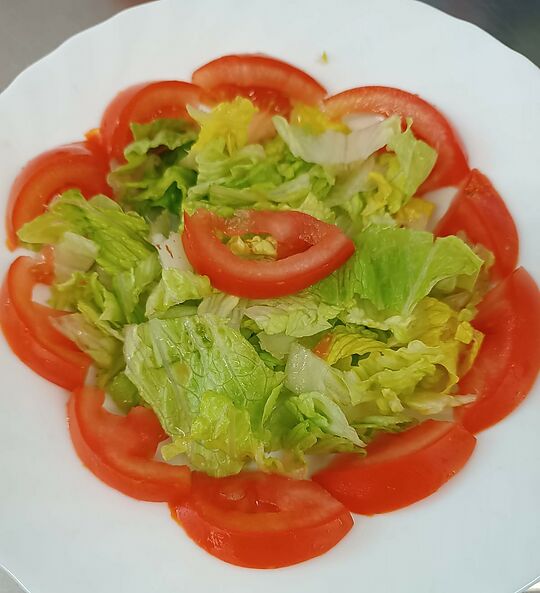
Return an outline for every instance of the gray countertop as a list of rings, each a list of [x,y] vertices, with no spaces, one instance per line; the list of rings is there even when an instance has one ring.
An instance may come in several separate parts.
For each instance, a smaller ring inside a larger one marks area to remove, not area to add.
[[[0,0],[0,91],[4,89],[23,69],[53,49],[70,36],[101,21],[126,8],[143,2],[136,0]],[[429,0],[428,3],[448,13],[476,24],[513,49],[523,54],[536,64],[540,66],[540,0]],[[0,593],[16,593],[20,591],[0,569]],[[540,583],[528,591],[540,593]]]

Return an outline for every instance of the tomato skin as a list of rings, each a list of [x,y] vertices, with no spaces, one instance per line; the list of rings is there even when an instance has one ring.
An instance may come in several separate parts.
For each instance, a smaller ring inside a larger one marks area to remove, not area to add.
[[[14,249],[18,244],[17,231],[26,223],[43,213],[47,205],[54,196],[70,188],[78,188],[87,199],[100,193],[110,196],[111,190],[106,181],[108,166],[105,158],[96,151],[95,146],[81,142],[63,146],[46,152],[33,159],[24,167],[15,180],[11,189],[8,204],[6,218],[7,242],[9,248]]]
[[[174,466],[153,459],[158,443],[167,438],[154,413],[149,409],[142,407],[133,408],[127,416],[119,416],[106,411],[103,407],[104,393],[99,389],[92,387],[84,387],[73,392],[67,405],[69,428],[74,447],[81,460],[91,472],[108,485],[133,498],[148,501],[179,501],[185,498],[189,491],[191,482],[190,470],[185,466]]]
[[[186,82],[171,80],[133,85],[118,94],[107,107],[102,118],[100,129],[103,144],[111,160],[119,162],[124,162],[123,150],[133,139],[129,123],[146,123],[159,118],[188,118],[186,104],[198,106],[203,99],[203,94],[197,86]]]
[[[487,294],[478,307],[479,311],[472,324],[486,335],[477,358],[469,371],[461,380],[459,385],[461,393],[477,395],[477,401],[457,410],[457,417],[466,429],[473,433],[477,433],[497,423],[513,411],[523,400],[534,384],[540,365],[540,293],[533,279],[524,268],[519,268]]]
[[[236,85],[242,87],[264,88],[279,92],[287,97],[292,101],[313,104],[320,102],[326,95],[326,89],[310,76],[301,70],[287,63],[268,56],[257,54],[240,54],[223,56],[208,63],[195,70],[192,76],[193,83],[205,89],[211,89],[224,85]]]
[[[456,133],[446,118],[432,105],[418,96],[396,88],[380,86],[367,86],[350,89],[326,99],[325,106],[331,117],[340,117],[354,113],[371,113],[385,116],[398,115],[404,118],[409,117],[413,119],[412,129],[416,137],[423,140],[438,151],[437,161],[429,177],[418,190],[420,194],[446,186],[458,185],[469,172],[467,158]]]
[[[6,339],[15,355],[35,372],[46,379],[66,389],[71,390],[83,384],[91,362],[90,358],[79,350],[76,345],[55,329],[51,323],[51,319],[66,313],[32,302],[32,290],[37,282],[46,282],[51,280],[50,270],[47,261],[40,263],[29,257],[19,257],[12,264],[4,280],[0,293],[0,323]]]
[[[476,439],[459,424],[429,420],[402,433],[380,435],[368,447],[368,453],[365,459],[353,454],[340,455],[326,468],[314,475],[313,479],[325,488],[352,512],[367,515],[389,512],[409,505],[434,493],[463,467],[471,455],[476,445]]]
[[[226,562],[240,566],[263,569],[289,566],[323,554],[339,542],[353,526],[352,518],[346,509],[315,483],[304,480],[292,480],[282,476],[254,472],[218,479],[197,473],[193,475],[192,495],[186,503],[170,507],[172,516],[181,524],[191,539],[209,553]]]
[[[191,216],[185,215],[185,225],[182,240],[188,259],[198,273],[208,276],[214,287],[227,293],[250,298],[263,298],[293,294],[325,277],[346,262],[354,252],[354,243],[335,226],[320,221],[304,213],[292,211],[242,211],[234,219],[224,219],[207,210],[201,209]],[[278,243],[278,260],[272,262],[247,260],[235,255],[216,236],[217,230],[227,235],[240,235],[248,232],[272,234]]]
[[[506,277],[515,269],[518,260],[519,246],[518,232],[514,221],[504,201],[486,176],[474,168],[469,174],[458,192],[448,210],[438,223],[433,234],[437,236],[443,236],[454,235],[463,230],[472,242],[482,244],[495,254],[495,263],[491,271],[493,278],[498,279]]]

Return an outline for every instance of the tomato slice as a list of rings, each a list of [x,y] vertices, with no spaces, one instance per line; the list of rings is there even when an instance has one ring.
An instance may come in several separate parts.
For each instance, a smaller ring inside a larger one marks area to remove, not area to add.
[[[468,431],[476,433],[497,423],[515,409],[531,389],[538,374],[540,366],[540,293],[532,277],[523,268],[519,268],[487,294],[479,306],[479,312],[473,322],[474,326],[486,335],[477,358],[473,366],[460,382],[460,392],[477,395],[477,401],[457,410],[457,416]]]
[[[9,249],[14,249],[18,244],[17,231],[26,223],[43,213],[47,205],[54,196],[70,188],[78,188],[87,199],[99,193],[111,196],[111,190],[107,183],[108,165],[105,158],[96,151],[94,144],[80,142],[60,147],[46,152],[31,160],[22,170],[15,180],[10,193],[6,218],[7,242]]]
[[[192,78],[193,83],[208,90],[225,85],[233,85],[252,88],[262,88],[277,91],[294,102],[313,104],[320,102],[326,95],[326,89],[310,76],[301,70],[287,63],[268,56],[257,54],[242,54],[240,55],[227,55],[212,61],[202,66],[193,73]]]
[[[342,117],[348,114],[359,113],[371,113],[385,116],[398,115],[404,118],[409,117],[413,120],[412,129],[416,137],[423,140],[438,151],[438,157],[434,169],[419,190],[420,194],[443,187],[459,184],[467,174],[469,170],[467,159],[456,133],[446,118],[433,106],[418,96],[396,88],[377,86],[366,86],[348,90],[326,99],[325,104],[331,117]]]
[[[129,87],[117,95],[106,108],[102,118],[100,130],[103,144],[110,158],[115,161],[122,162],[124,149],[133,139],[130,126],[133,122],[146,123],[159,118],[188,118],[186,104],[196,106],[200,104],[203,96],[200,89],[195,85],[185,82],[173,80],[139,84]]]
[[[353,526],[353,520],[346,508],[319,486],[311,481],[290,479],[283,476],[255,472],[217,479],[198,473],[193,474],[192,494],[186,503],[171,507],[173,517],[177,519],[191,538],[206,551],[220,559],[235,565],[256,568],[275,568],[292,565],[323,554],[337,544]]]
[[[438,223],[434,232],[438,236],[454,235],[463,230],[472,242],[482,244],[495,254],[495,263],[492,269],[492,276],[498,279],[506,277],[515,269],[518,260],[519,244],[518,232],[514,221],[503,200],[486,176],[474,168],[469,174],[446,213]]]
[[[407,506],[424,498],[435,492],[464,466],[474,450],[476,439],[459,424],[429,420],[413,428],[399,434],[381,434],[368,447],[366,457],[362,458],[354,454],[346,454],[339,456],[327,467],[312,477],[352,512],[369,515],[392,511]]]
[[[190,470],[185,466],[176,466],[155,460],[154,456],[158,445],[167,436],[162,429],[156,416],[150,409],[139,407],[132,408],[126,417],[110,413],[103,408],[104,393],[95,387],[86,387],[74,391],[68,402],[68,418],[71,437],[76,451],[81,460],[97,477],[110,486],[136,499],[150,501],[167,501],[176,502],[182,500],[189,492],[191,479]]]
[[[19,257],[12,264],[8,271],[0,292],[0,324],[9,345],[16,356],[39,375],[60,386],[70,390],[82,385],[91,362],[90,358],[79,350],[76,345],[55,329],[50,319],[66,313],[32,302],[32,290],[37,283],[50,281],[51,276],[48,263],[39,263],[29,257]]]
[[[294,293],[311,285],[325,277],[345,263],[354,252],[354,243],[334,225],[327,224],[301,212],[289,211],[244,211],[229,219],[222,218],[207,210],[201,209],[191,216],[185,215],[185,225],[182,241],[189,260],[198,273],[208,275],[214,287],[227,293],[250,298],[276,297]],[[227,245],[223,244],[216,233],[222,233],[229,236],[250,233],[269,233],[278,241],[278,261],[257,261],[244,259],[233,254]]]

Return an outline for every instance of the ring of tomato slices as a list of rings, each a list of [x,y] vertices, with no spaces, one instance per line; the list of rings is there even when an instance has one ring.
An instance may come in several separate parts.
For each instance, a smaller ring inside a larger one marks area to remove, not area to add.
[[[12,350],[20,360],[42,377],[60,386],[70,390],[83,384],[91,361],[89,357],[78,349],[75,344],[54,328],[50,320],[66,313],[33,302],[32,293],[35,285],[42,282],[48,282],[52,279],[50,259],[40,263],[29,257],[19,257],[10,266],[0,292],[0,323],[6,339]]]
[[[43,213],[47,205],[53,197],[68,189],[79,189],[87,199],[97,194],[111,195],[111,188],[107,185],[108,164],[103,154],[96,149],[95,143],[81,142],[60,147],[46,152],[31,160],[22,170],[15,180],[10,192],[6,217],[7,241],[9,249],[13,249],[18,245],[17,231],[25,224]]]
[[[112,414],[103,408],[104,392],[91,386],[73,392],[68,403],[68,417],[70,433],[75,450],[82,461],[100,480],[129,496],[140,500],[177,502],[185,498],[190,489],[191,479],[190,469],[185,466],[177,466],[158,461],[154,457],[158,444],[167,437],[156,416],[150,409],[142,407],[132,408],[127,416]]]
[[[209,276],[213,286],[227,293],[250,298],[276,297],[294,293],[311,285],[325,277],[345,263],[354,252],[354,243],[336,226],[325,223],[304,213],[293,211],[243,211],[231,219],[224,219],[207,210],[200,209],[191,216],[185,215],[185,226],[182,238],[187,257],[198,273]],[[229,236],[250,233],[269,233],[278,241],[278,259],[274,261],[261,261],[247,260],[235,255],[217,236],[218,232]]]
[[[435,149],[438,155],[436,163],[430,175],[418,190],[420,194],[443,187],[459,184],[467,174],[469,170],[466,156],[456,133],[444,115],[429,103],[418,96],[396,88],[377,86],[366,86],[351,89],[325,99],[325,107],[331,117],[337,118],[356,113],[370,113],[385,116],[398,115],[404,118],[412,118],[412,130],[416,137],[424,141]]]
[[[362,458],[355,454],[346,454],[339,456],[326,468],[314,475],[313,479],[325,488],[352,512],[368,515],[389,512],[412,504],[434,493],[466,464],[476,445],[476,439],[458,423],[440,422],[428,420],[417,426],[402,433],[379,435],[367,448],[367,456]]]
[[[353,520],[346,508],[317,484],[308,480],[295,480],[278,475],[259,472],[248,472],[233,476],[217,479],[198,473],[193,474],[192,494],[185,503],[171,506],[171,512],[192,539],[209,553],[231,564],[254,568],[275,568],[292,565],[320,555],[332,548],[346,535],[353,525]]]

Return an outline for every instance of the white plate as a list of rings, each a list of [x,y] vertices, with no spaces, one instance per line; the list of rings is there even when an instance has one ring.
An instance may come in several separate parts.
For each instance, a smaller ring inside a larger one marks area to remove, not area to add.
[[[99,483],[80,463],[72,450],[65,424],[65,394],[24,368],[1,340],[2,379],[0,405],[0,560],[34,593],[173,593],[306,591],[312,593],[351,589],[373,593],[512,593],[534,580],[540,573],[540,526],[538,521],[540,482],[540,396],[538,388],[510,418],[481,436],[473,459],[455,479],[430,499],[399,512],[373,518],[358,517],[353,531],[334,549],[322,557],[295,567],[265,572],[236,568],[214,559],[195,546],[169,517],[166,505],[136,502]],[[25,161],[46,148],[80,138],[83,132],[97,124],[104,106],[117,91],[136,81],[171,78],[188,79],[194,67],[225,53],[262,51],[290,61],[309,71],[333,92],[362,84],[386,84],[417,92],[440,107],[455,122],[469,152],[471,163],[488,173],[507,201],[520,229],[523,264],[539,279],[538,141],[540,137],[540,73],[531,63],[475,27],[419,3],[401,0],[332,2],[324,1],[249,0],[222,2],[196,0],[177,2],[169,1],[137,7],[75,37],[20,75],[0,97],[0,180],[2,212],[11,181]],[[0,262],[3,273],[12,257],[3,249]],[[325,49],[330,61],[325,66],[319,59]]]

